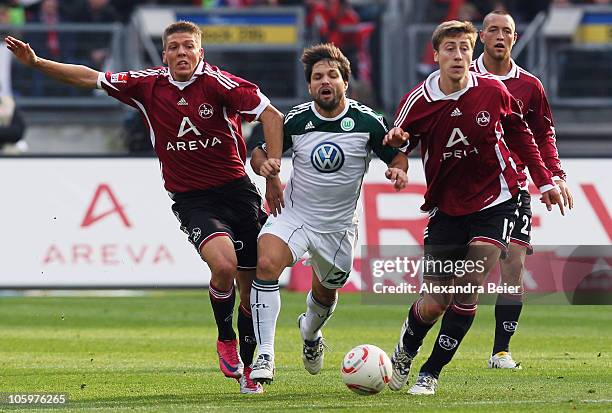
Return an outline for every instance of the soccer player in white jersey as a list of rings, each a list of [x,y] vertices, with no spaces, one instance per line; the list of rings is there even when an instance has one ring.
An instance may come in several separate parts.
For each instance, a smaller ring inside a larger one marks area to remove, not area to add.
[[[324,346],[321,330],[334,311],[337,301],[337,289],[344,285],[351,271],[357,232],[356,208],[359,201],[361,184],[373,151],[390,166],[385,175],[399,191],[407,184],[407,159],[403,152],[381,144],[388,129],[384,118],[365,106],[346,97],[350,70],[349,62],[339,49],[331,44],[321,44],[306,49],[302,56],[309,93],[314,101],[295,106],[285,117],[283,150],[293,149],[293,171],[284,191],[284,209],[279,205],[271,206],[273,214],[261,230],[258,241],[258,259],[256,277],[252,285],[251,304],[255,334],[259,348],[250,379],[268,384],[274,378],[274,343],[276,322],[281,307],[278,280],[284,268],[293,265],[308,251],[313,269],[312,288],[306,299],[306,312],[298,317],[298,323],[303,343],[302,357],[306,371],[316,375],[322,367]],[[267,196],[279,192],[280,180],[268,163],[264,147],[253,151],[251,164],[256,172],[267,177]]]
[[[475,72],[492,75],[504,83],[521,107],[524,117],[532,132],[546,168],[550,171],[563,196],[564,205],[573,208],[573,197],[565,182],[566,176],[561,166],[556,145],[554,124],[549,104],[542,84],[536,77],[517,65],[511,57],[511,52],[517,38],[514,19],[506,11],[493,11],[484,17],[480,38],[484,46],[484,53],[472,63],[470,69]],[[520,368],[520,364],[514,361],[509,350],[510,339],[517,329],[523,301],[522,289],[525,258],[532,250],[530,242],[531,220],[532,215],[527,180],[524,170],[525,166],[517,154],[513,152],[512,157],[516,162],[519,175],[519,205],[516,223],[511,233],[507,257],[501,261],[501,280],[503,284],[521,287],[521,292],[516,294],[498,294],[495,309],[495,332],[493,350],[489,360],[489,368]]]

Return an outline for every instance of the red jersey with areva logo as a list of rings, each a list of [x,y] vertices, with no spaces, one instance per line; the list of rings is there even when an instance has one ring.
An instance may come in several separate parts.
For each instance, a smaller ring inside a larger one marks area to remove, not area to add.
[[[220,186],[245,175],[246,146],[241,129],[241,119],[255,121],[270,102],[268,98],[260,92],[257,86],[207,63],[202,61],[189,81],[179,82],[172,79],[167,67],[161,67],[136,71],[113,73],[100,73],[98,83],[109,95],[139,110],[150,133],[152,144],[159,159],[165,188],[172,193],[206,189]]]
[[[410,134],[408,151],[414,149],[420,141],[427,186],[423,211],[430,211],[436,208],[447,214],[457,216],[470,214],[506,201],[518,193],[518,174],[515,163],[511,158],[510,148],[517,153],[530,169],[531,175],[542,193],[554,187],[550,172],[545,168],[532,135],[523,119],[517,102],[501,82],[491,77],[470,72],[467,87],[446,96],[440,89],[438,83],[440,76],[437,70],[401,100],[394,124]]]
[[[562,168],[556,145],[556,137],[554,123],[549,103],[543,86],[539,79],[519,66],[512,60],[511,70],[505,76],[499,76],[489,73],[484,64],[483,54],[471,64],[470,69],[477,73],[488,74],[503,82],[519,104],[525,119],[533,134],[544,164],[551,172],[553,177],[565,180],[566,175]],[[526,187],[525,165],[517,154],[513,153],[513,158],[517,164],[519,175],[519,183],[520,187]]]

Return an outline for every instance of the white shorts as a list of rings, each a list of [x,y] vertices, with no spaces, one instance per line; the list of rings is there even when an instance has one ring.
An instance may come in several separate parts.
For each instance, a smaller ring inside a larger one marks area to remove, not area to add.
[[[283,209],[283,213],[275,217],[271,214],[259,234],[259,238],[264,234],[272,234],[283,240],[292,252],[293,258],[292,267],[307,251],[310,256],[310,262],[317,277],[324,287],[330,289],[339,289],[346,283],[352,268],[354,253],[354,249],[357,239],[357,225],[352,226],[343,231],[328,233],[317,232],[306,227],[302,221],[287,209]]]

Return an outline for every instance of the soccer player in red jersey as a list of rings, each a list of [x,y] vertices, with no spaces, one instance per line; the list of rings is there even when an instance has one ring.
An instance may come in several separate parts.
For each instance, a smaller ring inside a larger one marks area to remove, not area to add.
[[[511,52],[517,38],[514,19],[506,11],[493,11],[484,17],[480,39],[484,45],[484,53],[472,63],[470,70],[483,74],[489,74],[502,81],[517,101],[532,132],[545,166],[552,172],[553,179],[560,189],[565,207],[573,208],[573,197],[565,182],[566,176],[561,166],[556,146],[555,131],[551,110],[543,87],[539,79],[516,64],[511,57]],[[525,165],[517,154],[513,152],[512,157],[517,165],[519,176],[519,205],[517,219],[510,236],[507,256],[501,261],[501,282],[507,285],[519,287],[520,293],[498,294],[495,309],[495,336],[492,354],[489,360],[489,368],[520,368],[520,364],[514,361],[509,350],[509,342],[517,328],[522,306],[522,294],[524,266],[526,254],[531,252],[530,237],[532,214],[530,204],[531,199],[527,187],[527,179],[524,171]]]
[[[422,367],[416,383],[409,391],[413,394],[434,394],[441,369],[449,363],[472,323],[476,312],[479,289],[488,272],[507,248],[517,209],[518,174],[508,146],[525,162],[549,210],[556,203],[563,214],[563,206],[560,193],[543,163],[532,135],[524,121],[518,104],[501,82],[488,75],[480,75],[469,71],[477,33],[470,22],[449,21],[438,25],[432,36],[434,57],[441,67],[404,97],[397,112],[395,126],[384,139],[387,144],[398,146],[407,141],[407,152],[420,144],[427,185],[424,205],[420,208],[430,214],[424,237],[425,252],[421,297],[413,303],[402,329],[399,342],[392,357],[393,372],[389,387],[397,391],[406,383],[411,364],[428,332],[439,317],[443,316],[439,333],[430,357]]]
[[[85,66],[60,63],[38,57],[28,44],[12,37],[5,38],[7,46],[21,63],[69,85],[87,88],[101,88],[111,96],[139,110],[150,135],[152,144],[159,159],[164,186],[173,200],[172,210],[190,241],[212,271],[209,294],[218,330],[217,349],[220,367],[225,376],[240,380],[241,393],[258,393],[263,391],[260,385],[249,380],[249,371],[256,345],[250,308],[250,286],[255,275],[257,235],[265,218],[260,195],[245,172],[246,145],[241,131],[241,120],[261,120],[268,145],[268,162],[273,171],[280,170],[283,118],[257,86],[211,65],[204,60],[199,26],[189,22],[177,22],[168,26],[163,35],[163,67],[115,73],[101,73]],[[238,341],[232,325],[235,298],[234,279],[238,282],[240,297],[238,317]],[[236,349],[240,340],[240,356]]]

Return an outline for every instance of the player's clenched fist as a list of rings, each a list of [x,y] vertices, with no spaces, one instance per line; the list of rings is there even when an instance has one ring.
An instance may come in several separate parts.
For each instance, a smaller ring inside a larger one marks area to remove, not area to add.
[[[397,168],[389,168],[385,173],[385,175],[393,184],[396,191],[400,191],[406,187],[408,180],[406,172],[401,169]]]
[[[280,159],[270,158],[263,162],[260,168],[260,175],[266,178],[276,176],[280,171],[280,167],[281,163]]]
[[[387,145],[393,147],[401,147],[407,144],[410,137],[409,133],[405,132],[399,127],[394,127],[386,134],[383,140],[383,145]]]

